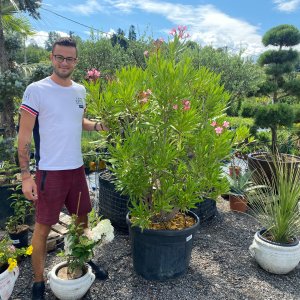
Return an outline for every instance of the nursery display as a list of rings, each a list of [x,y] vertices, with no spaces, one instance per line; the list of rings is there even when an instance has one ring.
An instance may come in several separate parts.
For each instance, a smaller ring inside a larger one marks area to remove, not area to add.
[[[248,200],[251,204],[251,213],[259,222],[262,229],[256,233],[252,244],[249,249],[251,254],[262,268],[269,272],[277,274],[285,274],[291,271],[297,266],[300,261],[300,244],[298,239],[300,235],[300,213],[299,209],[300,187],[300,170],[293,165],[291,169],[277,154],[273,159],[273,163],[275,167],[272,171],[273,179],[272,183],[266,181],[266,186],[261,189],[254,189],[248,196]]]
[[[139,232],[137,239],[146,239],[146,231],[162,232],[188,231],[190,227],[196,229],[199,220],[188,211],[205,197],[216,199],[218,195],[228,190],[228,182],[221,175],[222,159],[228,157],[233,146],[248,136],[248,131],[244,126],[231,131],[224,115],[229,96],[219,82],[220,77],[204,68],[196,69],[188,56],[183,54],[184,41],[187,36],[185,25],[171,31],[172,37],[168,43],[157,39],[145,53],[147,68],[132,67],[124,68],[116,73],[115,78],[104,85],[99,84],[99,93],[87,107],[94,115],[98,115],[110,129],[105,146],[108,150],[108,167],[115,177],[114,184],[121,193],[129,196],[130,202],[128,220],[131,234],[136,228]],[[152,278],[161,279],[177,276],[176,266],[168,264],[169,270],[164,269],[164,262],[171,259],[171,257],[156,256],[156,274],[152,271]],[[192,244],[194,232],[187,236],[185,242],[188,249]],[[149,270],[153,265],[145,254],[143,262]],[[93,81],[85,85],[89,92],[89,85],[95,86]],[[189,256],[181,258],[188,262],[183,265],[188,266]],[[136,243],[132,238],[133,254]],[[147,273],[141,275],[147,278]],[[154,244],[149,240],[147,244]]]
[[[93,256],[95,247],[98,245],[107,243],[113,240],[114,236],[114,230],[109,220],[107,219],[101,220],[96,214],[94,210],[88,215],[89,224],[87,229],[83,229],[82,224],[77,224],[77,215],[73,215],[70,223],[68,227],[68,232],[64,239],[64,250],[59,255],[67,259],[66,260],[54,266],[48,274],[48,276],[50,287],[56,297],[62,300],[72,300],[81,299],[89,289],[95,279],[95,276],[92,272],[91,267],[87,264]]]

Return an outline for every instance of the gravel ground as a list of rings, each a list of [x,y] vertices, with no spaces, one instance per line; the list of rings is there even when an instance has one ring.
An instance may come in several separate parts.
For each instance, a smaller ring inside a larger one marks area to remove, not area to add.
[[[258,224],[248,215],[229,211],[229,203],[222,199],[218,202],[218,216],[207,223],[201,225],[199,230],[195,236],[194,245],[190,265],[186,274],[178,278],[161,282],[148,281],[135,274],[132,263],[129,236],[124,233],[117,231],[113,242],[103,247],[97,252],[94,260],[108,268],[110,278],[105,281],[95,281],[85,299],[101,299],[122,300],[127,299],[148,300],[203,299],[265,299],[300,299],[300,272],[299,268],[287,275],[272,275],[262,270],[249,255],[248,248],[252,241],[254,234],[259,228]],[[16,283],[12,299],[18,299],[25,300],[30,299],[32,270],[29,257],[20,263],[20,275]],[[48,254],[46,266],[46,274],[62,258],[56,257],[56,251]],[[46,300],[56,299],[47,284],[46,295]]]

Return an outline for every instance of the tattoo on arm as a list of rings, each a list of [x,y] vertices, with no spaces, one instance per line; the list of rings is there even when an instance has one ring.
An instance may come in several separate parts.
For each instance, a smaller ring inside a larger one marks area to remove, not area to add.
[[[30,167],[29,169],[30,159],[30,152],[31,146],[30,141],[28,144],[27,142],[23,148],[19,148],[18,153],[19,157],[19,161],[21,172],[21,174],[30,173]]]

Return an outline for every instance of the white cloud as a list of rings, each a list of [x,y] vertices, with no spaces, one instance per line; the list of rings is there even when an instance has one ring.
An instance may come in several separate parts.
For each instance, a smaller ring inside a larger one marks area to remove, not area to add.
[[[96,0],[87,0],[84,4],[80,4],[78,5],[72,4],[72,5],[67,7],[67,10],[87,16],[98,12],[102,12],[103,10],[103,6],[99,4]],[[65,7],[64,9],[66,9]]]
[[[224,13],[211,5],[196,5],[196,6],[181,4],[174,4],[170,2],[165,2],[150,0],[106,0],[116,8],[122,10],[124,4],[126,7],[126,12],[135,9],[139,9],[146,12],[158,14],[163,16],[175,25],[187,25],[191,35],[191,39],[198,42],[202,45],[211,45],[215,47],[222,47],[226,46],[232,49],[239,50],[240,48],[247,49],[245,53],[256,55],[264,50],[261,41],[261,37],[257,32],[259,28],[242,20],[234,18]],[[164,29],[165,32],[169,32],[171,28]]]
[[[292,12],[296,10],[300,5],[300,0],[273,0],[274,4],[275,3],[278,10],[286,12]]]
[[[43,47],[45,46],[45,42],[47,41],[49,36],[47,31],[38,31],[32,36],[28,37],[26,41],[26,45],[28,45],[31,43],[36,43],[38,46]],[[66,33],[61,31],[56,31],[59,35],[63,37],[66,36],[70,36]]]

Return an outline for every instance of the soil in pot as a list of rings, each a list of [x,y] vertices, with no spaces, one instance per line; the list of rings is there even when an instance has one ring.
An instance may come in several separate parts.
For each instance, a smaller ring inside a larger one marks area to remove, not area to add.
[[[69,280],[76,279],[81,277],[85,274],[87,270],[83,268],[84,269],[80,269],[78,268],[71,272],[69,271],[67,266],[65,265],[58,269],[57,274],[55,275],[61,279],[65,280]]]

